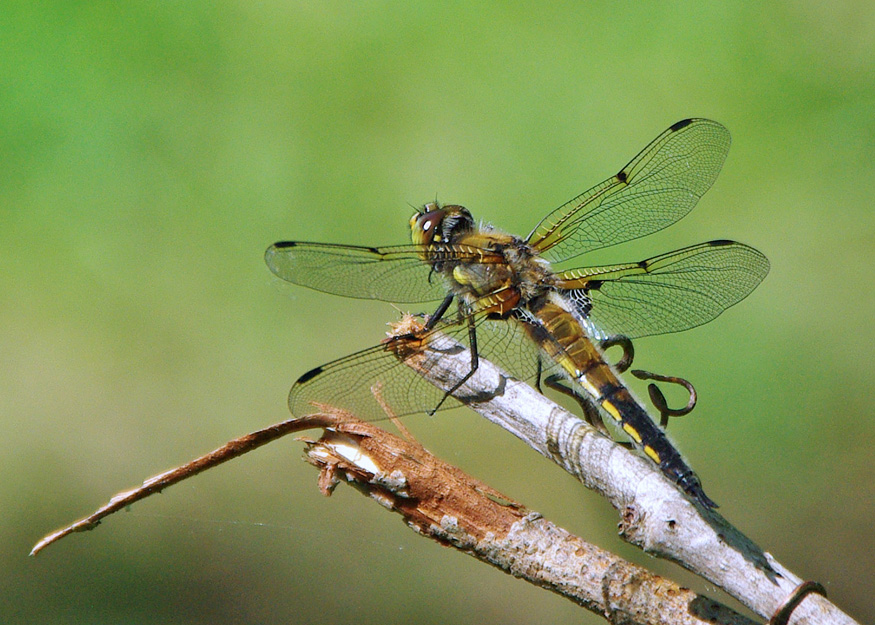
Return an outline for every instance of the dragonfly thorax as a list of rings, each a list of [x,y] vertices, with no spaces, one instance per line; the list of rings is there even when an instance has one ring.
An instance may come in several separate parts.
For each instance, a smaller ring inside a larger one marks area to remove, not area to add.
[[[482,312],[505,318],[517,307],[524,306],[533,298],[540,297],[553,288],[554,278],[548,262],[543,259],[527,244],[520,238],[487,228],[472,230],[457,238],[455,246],[461,253],[455,262],[434,264],[435,268],[447,278],[453,290],[471,311]]]

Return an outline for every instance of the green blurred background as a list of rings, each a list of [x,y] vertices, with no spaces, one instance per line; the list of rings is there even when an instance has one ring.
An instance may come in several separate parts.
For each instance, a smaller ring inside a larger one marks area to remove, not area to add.
[[[172,623],[604,622],[561,599],[417,537],[389,513],[342,486],[330,500],[318,495],[315,471],[300,461],[300,445],[288,439],[184,483],[30,559],[26,553],[42,535],[94,509],[115,493],[241,434],[286,418],[285,396],[292,380],[315,365],[375,343],[398,313],[388,304],[351,301],[276,284],[261,259],[269,243],[288,238],[376,245],[406,242],[410,206],[434,199],[465,204],[479,217],[523,236],[544,213],[615,172],[669,124],[689,116],[709,116],[728,126],[735,142],[721,177],[693,213],[675,227],[583,262],[629,261],[711,238],[733,238],[755,246],[771,259],[772,273],[752,296],[708,327],[637,342],[640,366],[693,379],[702,397],[696,413],[670,430],[727,518],[798,575],[825,583],[832,599],[862,621],[875,619],[875,479],[871,399],[875,262],[875,5],[869,2],[828,3],[516,4],[329,2],[4,3],[0,23],[0,388],[1,622],[6,623]],[[585,538],[719,598],[714,588],[619,541],[613,509],[544,459],[468,411],[408,423],[428,448]]]

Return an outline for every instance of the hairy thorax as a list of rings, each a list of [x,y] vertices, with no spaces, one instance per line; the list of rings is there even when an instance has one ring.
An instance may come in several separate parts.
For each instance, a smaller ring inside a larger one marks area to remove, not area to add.
[[[475,262],[459,262],[448,268],[446,274],[455,293],[464,300],[467,305],[477,312],[484,312],[505,317],[516,307],[524,306],[531,300],[544,294],[551,289],[555,281],[548,262],[541,258],[520,238],[494,231],[482,230],[461,237],[457,244],[479,250]]]

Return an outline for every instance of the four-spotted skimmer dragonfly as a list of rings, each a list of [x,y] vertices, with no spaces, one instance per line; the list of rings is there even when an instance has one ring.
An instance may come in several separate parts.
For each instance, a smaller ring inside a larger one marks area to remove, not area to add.
[[[292,241],[276,243],[265,252],[270,271],[287,281],[332,294],[402,303],[441,301],[418,336],[400,336],[309,371],[299,378],[290,392],[289,407],[296,416],[312,411],[310,403],[316,400],[343,408],[364,419],[386,418],[371,388],[381,383],[383,400],[400,416],[459,404],[444,391],[433,386],[401,361],[413,352],[402,348],[405,342],[439,332],[457,337],[471,347],[471,370],[454,382],[449,392],[459,388],[477,367],[479,356],[486,356],[519,378],[540,381],[540,376],[561,376],[576,394],[587,398],[680,488],[707,508],[717,507],[703,492],[699,479],[604,358],[598,342],[617,335],[633,338],[684,330],[706,323],[748,295],[766,276],[770,264],[759,251],[740,243],[719,239],[628,264],[555,270],[550,265],[656,232],[683,218],[713,183],[727,155],[731,136],[721,124],[705,119],[688,119],[672,125],[615,175],[546,215],[524,239],[476,223],[464,206],[427,204],[410,219],[412,244],[389,247],[364,247]]]

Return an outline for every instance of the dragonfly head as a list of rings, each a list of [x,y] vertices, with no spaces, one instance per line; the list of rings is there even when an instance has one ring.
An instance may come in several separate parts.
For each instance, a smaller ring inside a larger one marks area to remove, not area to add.
[[[449,205],[441,207],[437,202],[427,204],[410,218],[411,235],[413,243],[421,245],[452,242],[457,235],[473,230],[475,224],[470,212],[464,207],[457,205]]]

